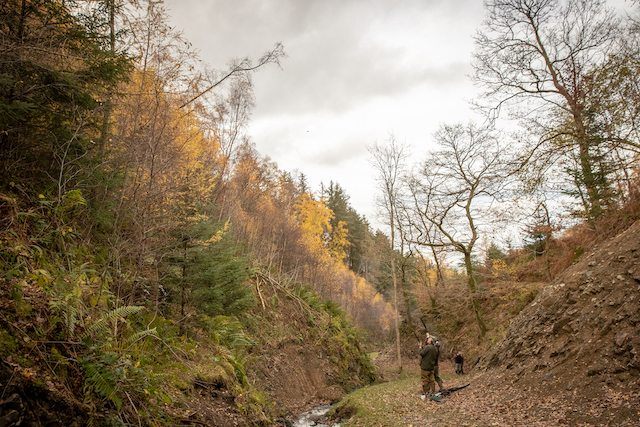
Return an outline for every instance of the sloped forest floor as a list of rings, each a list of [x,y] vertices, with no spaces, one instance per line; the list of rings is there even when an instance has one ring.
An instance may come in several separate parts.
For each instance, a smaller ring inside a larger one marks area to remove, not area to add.
[[[335,410],[332,420],[341,419],[342,427],[395,426],[431,426],[435,427],[456,426],[534,426],[539,427],[564,426],[639,426],[640,422],[638,396],[611,391],[603,397],[585,401],[571,401],[554,393],[542,394],[503,385],[496,385],[494,379],[504,380],[502,373],[495,376],[474,372],[468,375],[455,376],[453,369],[450,365],[443,376],[445,389],[470,384],[466,388],[453,392],[440,402],[420,399],[421,388],[418,368],[407,368],[400,379],[362,389],[344,399]]]

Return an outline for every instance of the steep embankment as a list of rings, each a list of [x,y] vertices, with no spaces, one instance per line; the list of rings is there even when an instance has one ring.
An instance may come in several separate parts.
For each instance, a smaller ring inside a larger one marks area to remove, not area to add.
[[[335,304],[321,303],[316,293],[301,286],[283,286],[273,279],[264,276],[259,296],[261,303],[253,310],[250,331],[256,338],[256,345],[252,347],[248,369],[248,374],[254,384],[265,392],[276,408],[280,409],[278,416],[285,417],[321,403],[335,403],[347,392],[373,381],[376,376],[373,365],[360,347],[356,331]]]
[[[640,221],[616,237],[594,247],[544,289],[511,323],[504,339],[491,350],[480,366],[487,369],[479,383],[503,390],[502,394],[516,400],[526,394],[528,399],[554,400],[547,413],[560,405],[568,409],[562,419],[569,424],[610,422],[617,425],[640,420],[640,252]],[[545,405],[539,405],[536,411],[545,412]]]

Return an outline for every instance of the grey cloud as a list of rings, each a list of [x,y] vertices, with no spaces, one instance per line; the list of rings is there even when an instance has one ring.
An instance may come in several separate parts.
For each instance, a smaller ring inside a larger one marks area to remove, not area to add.
[[[214,67],[220,67],[230,58],[247,55],[256,57],[273,46],[274,42],[282,42],[289,56],[283,60],[283,69],[260,70],[255,76],[258,107],[255,114],[280,114],[288,111],[303,112],[314,110],[343,111],[376,97],[401,94],[422,83],[454,84],[465,76],[433,64],[428,57],[408,65],[406,59],[415,54],[403,46],[383,46],[372,33],[408,16],[415,20],[423,16],[436,16],[438,11],[462,2],[411,0],[398,1],[346,0],[242,0],[226,1],[170,0],[169,4],[179,22],[189,23],[185,27],[187,37],[201,49],[203,58]],[[261,105],[269,106],[267,112]]]
[[[338,142],[338,144],[324,145],[324,144],[310,152],[309,152],[305,161],[311,163],[318,165],[324,165],[334,167],[352,163],[353,159],[361,157],[366,151],[366,144],[353,139],[347,139]]]
[[[426,84],[440,87],[449,85],[453,86],[467,80],[471,69],[468,62],[451,63],[444,66],[419,69],[403,68],[396,65],[399,54],[378,52],[375,58],[369,58],[353,56],[343,58],[345,62],[351,61],[348,66],[340,67],[342,60],[328,56],[325,62],[335,64],[319,69],[311,69],[300,72],[276,72],[266,76],[256,76],[256,91],[258,99],[257,114],[281,114],[290,111],[300,112],[319,111],[339,112],[348,110],[357,104],[366,103],[368,99],[387,96],[399,96],[421,85]],[[268,112],[262,106],[268,106]]]

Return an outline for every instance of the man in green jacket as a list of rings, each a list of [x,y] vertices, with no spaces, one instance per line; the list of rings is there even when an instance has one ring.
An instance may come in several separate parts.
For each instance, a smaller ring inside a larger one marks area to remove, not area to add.
[[[421,366],[421,376],[423,392],[423,398],[435,394],[435,379],[434,372],[437,354],[437,350],[432,342],[432,338],[428,336],[424,344],[420,343],[420,348],[419,353],[421,357],[420,368]]]
[[[437,352],[436,357],[434,372],[435,382],[438,384],[439,388],[439,392],[443,391],[444,387],[443,386],[443,382],[440,376],[439,375],[439,368],[438,364],[440,351],[441,343],[434,337],[432,337],[432,340],[436,340],[434,344],[436,348]]]

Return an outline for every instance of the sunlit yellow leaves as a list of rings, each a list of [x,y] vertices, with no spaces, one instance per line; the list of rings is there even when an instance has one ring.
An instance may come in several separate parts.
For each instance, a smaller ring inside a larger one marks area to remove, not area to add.
[[[350,244],[348,237],[348,230],[344,221],[339,221],[337,225],[331,234],[330,248],[330,252],[332,257],[339,262],[344,262],[346,255],[346,250]]]
[[[203,213],[202,207],[210,203],[216,188],[217,176],[214,172],[218,146],[206,136],[200,116],[189,110],[179,108],[180,100],[173,94],[166,91],[167,84],[155,69],[133,71],[129,81],[122,91],[129,94],[113,106],[113,137],[108,140],[106,148],[113,154],[112,163],[120,169],[127,171],[127,178],[123,185],[120,209],[120,214],[131,218],[134,228],[134,240],[141,241],[151,238],[157,238],[156,233],[149,233],[150,230],[165,230],[179,224],[194,224],[208,220],[208,216]],[[222,234],[216,234],[205,244],[210,244],[220,240]],[[136,245],[142,250],[149,245]],[[139,258],[148,258],[142,253]]]
[[[304,243],[310,251],[323,261],[329,261],[326,259],[330,256],[329,249],[329,234],[331,231],[330,221],[333,217],[333,212],[325,206],[324,200],[314,200],[308,193],[304,193],[296,203],[294,207],[295,214],[300,226]]]
[[[507,265],[506,261],[502,259],[493,259],[491,265],[491,272],[493,277],[506,280],[512,278],[516,271],[517,266],[513,265],[511,266]]]
[[[196,246],[198,246],[202,249],[209,247],[214,244],[220,242],[224,236],[228,231],[230,222],[228,220],[223,227],[219,230],[214,233],[211,237],[205,240],[194,239],[192,243]]]
[[[204,242],[205,246],[210,246],[210,245],[218,242],[221,241],[224,235],[227,231],[229,227],[229,221],[227,221],[222,229],[218,230],[213,236],[206,241]]]
[[[332,231],[329,221],[333,218],[333,212],[325,206],[324,200],[314,200],[309,193],[304,193],[295,204],[295,212],[303,233],[308,236],[313,236],[321,240],[325,240],[325,235]]]
[[[301,229],[306,245],[311,251],[317,255],[323,255],[327,254],[332,258],[340,263],[345,261],[346,255],[346,250],[350,244],[348,238],[348,230],[344,221],[339,221],[338,225],[333,230],[330,221],[334,218],[334,214],[332,210],[327,208],[324,200],[315,200],[310,194],[304,193],[295,204],[294,208],[294,212]]]

